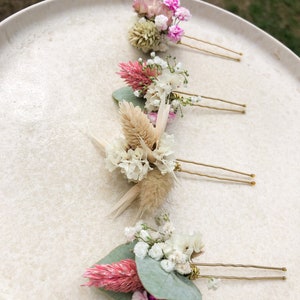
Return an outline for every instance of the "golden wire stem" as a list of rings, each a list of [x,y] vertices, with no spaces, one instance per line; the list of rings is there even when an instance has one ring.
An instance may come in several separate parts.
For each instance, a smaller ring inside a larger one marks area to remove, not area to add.
[[[243,175],[248,176],[254,178],[255,176],[255,174],[251,174],[239,171],[238,171],[231,169],[219,166],[208,164],[206,164],[198,162],[187,160],[179,158],[178,158],[175,160],[182,162],[192,164],[198,165],[202,166],[207,167],[218,169],[220,169],[226,171]]]
[[[206,96],[200,96],[203,98],[216,101],[220,101],[221,102],[230,104],[243,107],[246,107],[246,104],[243,104],[230,101],[218,98]]]
[[[206,53],[210,54],[214,56],[227,59],[239,62],[240,60],[240,58],[237,58],[229,56],[216,53],[197,47],[184,43],[180,41],[177,43],[180,44],[189,48],[193,49]]]
[[[243,53],[233,50],[217,44],[210,42],[197,38],[186,35],[183,36],[186,38],[191,39],[197,41],[217,47],[225,50],[236,54],[242,56],[243,54]]]
[[[199,96],[206,99],[211,100],[217,101],[230,104],[243,107],[246,107],[246,104],[243,104],[222,99],[220,98],[213,97],[201,95],[196,94],[187,92],[179,91],[173,91],[173,93],[181,94],[191,96],[197,96],[195,97]]]
[[[224,267],[243,268],[252,268],[269,270],[286,271],[288,270],[284,267],[276,267],[264,266],[254,265],[236,264],[232,264],[214,263],[197,263],[193,262],[193,265],[207,267]]]
[[[286,280],[286,276],[266,276],[248,277],[233,276],[211,275],[198,275],[197,278],[215,278],[219,279],[236,280],[273,280]]]
[[[187,173],[193,175],[195,175],[205,177],[222,181],[227,181],[239,183],[242,183],[250,185],[255,185],[255,181],[249,181],[245,180],[233,179],[225,177],[222,177],[214,176],[202,173],[189,171],[181,168],[182,167],[178,166],[177,167],[175,170],[175,171]]]
[[[203,105],[194,103],[189,105],[194,106],[205,108],[216,110],[224,111],[228,111],[233,112],[240,113],[244,114],[245,112],[245,110],[237,110],[233,109],[221,108],[213,106],[211,106]]]

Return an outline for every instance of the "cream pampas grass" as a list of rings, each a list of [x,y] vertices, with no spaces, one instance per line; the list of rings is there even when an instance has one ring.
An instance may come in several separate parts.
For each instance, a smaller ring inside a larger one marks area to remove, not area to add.
[[[128,192],[115,204],[112,210],[111,215],[114,217],[116,217],[123,213],[131,204],[137,200],[139,200],[139,209],[137,215],[137,219],[141,218],[147,212],[152,212],[159,208],[162,205],[173,186],[175,178],[173,174],[168,173],[163,176],[158,169],[154,169],[148,173],[146,178],[141,181],[130,188]]]
[[[161,206],[165,200],[168,194],[172,188],[174,184],[174,180],[175,178],[173,174],[169,173],[162,175],[158,169],[154,169],[148,173],[147,177],[137,184],[140,186],[139,202],[139,206],[138,218],[141,218],[145,212],[152,212]]]
[[[146,145],[152,150],[156,142],[156,137],[157,137],[155,129],[145,114],[141,110],[139,107],[134,107],[132,103],[130,103],[123,101],[120,105],[121,122],[123,130],[123,133],[127,142],[128,146],[133,149],[138,148],[136,147],[141,147],[141,140],[143,140]]]

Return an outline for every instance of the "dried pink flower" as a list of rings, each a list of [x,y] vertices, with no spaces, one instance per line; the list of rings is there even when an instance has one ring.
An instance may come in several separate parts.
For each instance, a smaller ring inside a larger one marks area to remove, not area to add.
[[[100,287],[106,290],[125,293],[132,292],[139,290],[143,288],[142,284],[138,276],[135,261],[131,259],[126,259],[119,262],[110,264],[98,265],[87,269],[83,276],[86,278],[89,278],[89,282],[85,283],[84,286],[89,286]]]
[[[158,113],[156,112],[151,112],[147,114],[148,118],[153,125],[156,125],[157,117]],[[168,121],[168,123],[171,123],[176,117],[176,113],[172,112],[169,112]]]
[[[142,91],[146,89],[152,82],[151,76],[152,77],[157,77],[158,73],[158,71],[156,68],[152,68],[141,63],[137,61],[133,61],[135,62],[121,63],[119,65],[121,70],[116,74],[119,74],[124,81],[125,81],[127,85],[131,86],[134,91]]]
[[[180,27],[177,25],[173,25],[169,27],[168,34],[168,38],[172,41],[176,43],[180,41],[181,38],[184,34],[184,30]]]
[[[178,9],[180,5],[180,0],[165,0],[162,2],[174,12],[177,10],[175,9]]]
[[[172,17],[174,12],[160,0],[134,0],[133,5],[133,7],[138,14],[141,15],[145,16],[149,19],[153,18],[156,16],[161,15],[165,15],[168,19],[168,27],[172,22]]]
[[[175,13],[175,17],[179,19],[181,21],[187,21],[191,18],[191,14],[189,10],[187,8],[183,7],[178,7],[180,8],[176,9]]]

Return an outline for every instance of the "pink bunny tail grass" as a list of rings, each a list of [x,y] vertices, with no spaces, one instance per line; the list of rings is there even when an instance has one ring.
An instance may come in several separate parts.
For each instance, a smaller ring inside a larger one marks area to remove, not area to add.
[[[129,61],[128,63],[120,63],[119,65],[121,70],[117,74],[121,76],[121,77],[126,83],[128,85],[135,91],[138,90],[138,91],[143,90],[147,87],[152,83],[151,77],[155,77],[158,75],[158,71],[156,68],[152,68],[148,67],[144,64],[137,62],[139,61],[135,61],[133,62]]]
[[[84,277],[89,279],[88,283],[82,284],[85,286],[102,288],[106,290],[125,293],[132,292],[139,290],[143,288],[142,284],[138,276],[135,261],[131,259],[126,259],[119,262],[110,264],[98,265],[87,269],[83,276]]]

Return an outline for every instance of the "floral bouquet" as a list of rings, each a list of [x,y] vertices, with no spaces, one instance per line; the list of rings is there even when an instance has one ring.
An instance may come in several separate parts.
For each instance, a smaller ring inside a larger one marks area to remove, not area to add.
[[[176,62],[176,58],[168,57],[164,60],[152,52],[150,59],[144,60],[140,58],[136,61],[125,63],[120,63],[120,72],[118,73],[128,86],[117,90],[113,94],[113,98],[118,101],[129,101],[139,106],[146,111],[150,120],[155,124],[157,114],[161,101],[170,104],[170,110],[169,119],[173,120],[179,110],[182,113],[182,107],[187,105],[231,112],[245,113],[245,110],[233,109],[228,108],[204,105],[199,103],[204,99],[218,101],[245,108],[246,104],[241,104],[217,98],[194,94],[180,90],[188,85],[188,71],[184,69],[181,62]]]
[[[129,31],[128,37],[130,44],[136,48],[141,50],[146,53],[152,51],[167,51],[169,42],[179,44],[212,55],[237,61],[240,61],[240,58],[230,56],[217,53],[194,46],[194,45],[182,42],[183,37],[187,39],[211,45],[236,54],[240,56],[242,53],[229,49],[219,45],[186,35],[183,29],[179,24],[183,21],[189,21],[191,18],[191,14],[188,9],[180,5],[180,0],[133,0],[133,7],[139,18],[138,20]]]
[[[179,42],[184,34],[184,30],[179,25],[181,21],[188,21],[191,17],[189,10],[184,7],[180,6],[180,0],[134,0],[133,5],[134,10],[137,12],[140,18],[134,25],[129,32],[129,42],[135,47],[145,52],[154,51],[167,51],[167,41],[175,42],[175,43]]]
[[[95,140],[105,153],[106,157],[106,167],[110,172],[117,170],[121,172],[128,181],[134,184],[129,190],[117,203],[113,208],[116,217],[119,215],[130,205],[136,200],[139,200],[139,204],[138,219],[147,211],[153,211],[161,206],[174,184],[175,180],[175,172],[182,172],[214,179],[253,185],[256,183],[251,180],[239,179],[228,177],[220,177],[192,171],[182,168],[182,164],[190,164],[218,169],[233,173],[237,173],[243,176],[254,177],[254,175],[228,169],[222,167],[214,166],[177,158],[175,158],[174,145],[174,139],[173,135],[168,135],[165,131],[170,109],[170,105],[161,100],[157,117],[156,126],[153,125],[139,107],[134,107],[133,104],[124,101],[120,103],[121,126],[123,130],[123,137],[118,138],[114,143],[104,143],[95,138]]]
[[[202,236],[199,232],[188,234],[183,234],[174,232],[174,225],[170,222],[168,214],[163,214],[155,219],[156,223],[156,228],[140,221],[133,227],[129,227],[125,228],[125,234],[127,238],[127,244],[123,244],[119,246],[112,251],[104,258],[92,267],[87,269],[83,276],[89,279],[83,286],[95,287],[99,288],[113,299],[120,300],[153,300],[157,299],[174,300],[180,300],[184,299],[195,300],[202,300],[201,293],[193,281],[200,278],[204,278],[208,279],[208,288],[216,289],[220,283],[220,278],[224,279],[255,280],[284,280],[286,276],[258,277],[248,277],[203,275],[198,266],[213,267],[217,266],[226,267],[240,267],[264,269],[268,269],[285,272],[286,268],[265,267],[253,265],[233,265],[201,263],[196,263],[192,260],[202,254],[203,250]]]

